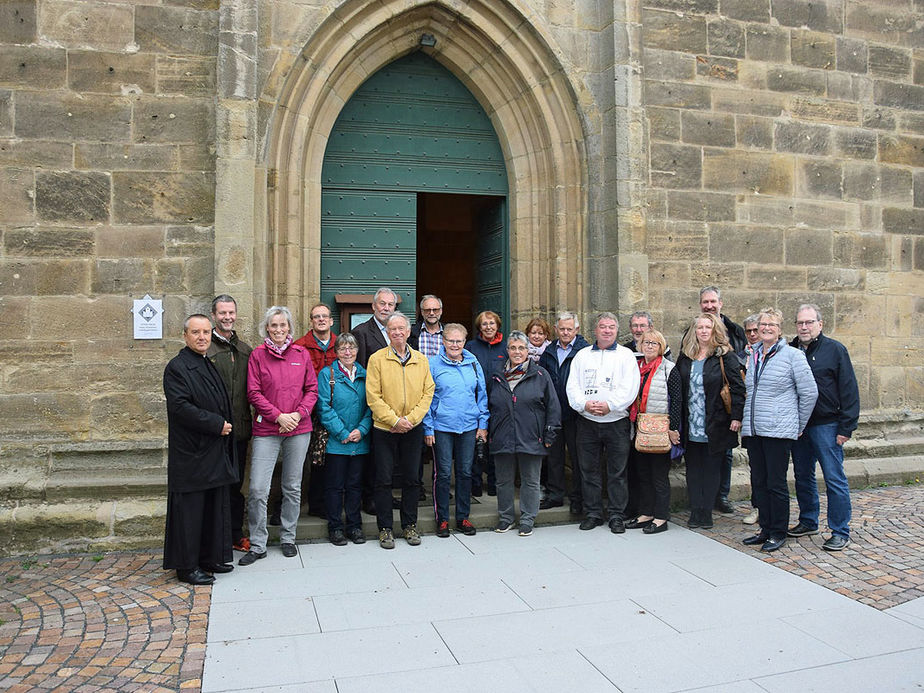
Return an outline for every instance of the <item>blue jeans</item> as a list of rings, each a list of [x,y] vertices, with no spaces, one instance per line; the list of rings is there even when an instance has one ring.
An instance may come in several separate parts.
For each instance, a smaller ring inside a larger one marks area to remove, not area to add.
[[[843,447],[836,443],[838,423],[832,423],[807,426],[802,436],[793,444],[792,455],[796,493],[800,512],[799,521],[807,527],[817,530],[819,517],[819,499],[815,471],[816,461],[820,463],[826,487],[828,527],[834,535],[849,537],[849,524],[851,517],[851,503],[848,484],[843,465]]]
[[[455,518],[457,522],[467,518],[470,512],[472,479],[471,475],[474,452],[476,429],[461,433],[434,431],[434,499],[437,522],[449,521],[450,474],[455,459]]]

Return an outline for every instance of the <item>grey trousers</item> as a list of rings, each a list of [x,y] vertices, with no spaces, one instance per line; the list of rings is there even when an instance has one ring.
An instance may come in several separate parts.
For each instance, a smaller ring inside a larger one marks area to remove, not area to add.
[[[267,526],[267,504],[273,472],[281,449],[282,453],[281,487],[282,495],[280,543],[295,543],[296,527],[300,511],[300,504],[302,472],[310,440],[311,432],[292,436],[254,436],[252,444],[250,480],[248,502],[248,521],[252,551],[260,553],[265,552],[268,535]]]
[[[516,469],[519,467],[521,483],[520,490],[520,527],[533,527],[540,503],[540,475],[543,456],[523,454],[495,454],[495,463],[497,483],[497,499],[499,520],[513,524],[515,517],[514,506]]]

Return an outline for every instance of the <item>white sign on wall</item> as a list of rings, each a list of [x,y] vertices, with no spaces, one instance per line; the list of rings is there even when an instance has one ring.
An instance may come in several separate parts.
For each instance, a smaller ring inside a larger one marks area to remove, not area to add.
[[[163,315],[162,300],[154,299],[146,293],[142,299],[133,300],[133,328],[134,339],[162,339],[163,323]]]

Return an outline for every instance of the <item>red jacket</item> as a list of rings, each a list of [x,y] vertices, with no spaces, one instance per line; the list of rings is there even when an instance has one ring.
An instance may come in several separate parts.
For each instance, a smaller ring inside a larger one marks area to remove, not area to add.
[[[335,348],[337,336],[331,332],[329,344],[326,351],[322,349],[311,331],[310,331],[293,343],[307,348],[316,374],[321,372],[323,368],[329,366],[336,358],[336,352]]]
[[[312,431],[310,413],[317,400],[317,378],[307,349],[292,343],[281,356],[262,344],[252,351],[248,365],[248,398],[255,408],[253,436],[291,436]],[[280,433],[276,420],[280,413],[298,411],[302,417],[296,429],[288,433]]]

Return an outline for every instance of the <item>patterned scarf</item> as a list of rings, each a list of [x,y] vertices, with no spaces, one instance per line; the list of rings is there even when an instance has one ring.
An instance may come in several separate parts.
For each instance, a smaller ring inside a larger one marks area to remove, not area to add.
[[[286,340],[282,346],[277,346],[269,337],[265,338],[264,343],[266,347],[281,357],[289,347],[293,341],[291,334],[286,336]]]
[[[519,381],[526,373],[528,361],[525,361],[517,366],[512,366],[509,360],[505,362],[504,373],[505,378],[508,383]]]

